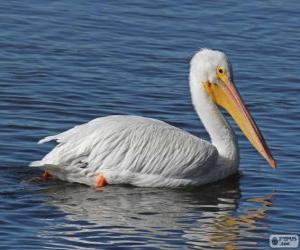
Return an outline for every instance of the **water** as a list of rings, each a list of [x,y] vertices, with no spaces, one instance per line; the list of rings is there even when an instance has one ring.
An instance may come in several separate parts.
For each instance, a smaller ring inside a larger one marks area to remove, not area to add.
[[[142,3],[138,1],[112,1],[104,3],[97,1],[44,1],[30,0],[25,3],[21,1],[2,1],[0,16],[1,27],[0,46],[0,140],[0,249],[124,249],[132,247],[143,249],[224,249],[267,249],[270,233],[300,233],[300,196],[299,97],[300,1],[245,2],[227,1],[217,4],[210,1],[154,1]],[[147,116],[161,119],[201,137],[209,139],[192,108],[188,88],[188,62],[194,52],[201,47],[217,48],[226,52],[233,63],[236,83],[271,148],[278,163],[278,169],[272,170],[238,131],[241,150],[240,173],[227,180],[203,187],[186,189],[165,189],[110,186],[101,191],[84,186],[56,181],[27,183],[21,182],[42,172],[28,167],[30,161],[40,159],[53,145],[36,145],[36,141],[45,136],[59,132],[97,117],[113,114],[130,114]]]

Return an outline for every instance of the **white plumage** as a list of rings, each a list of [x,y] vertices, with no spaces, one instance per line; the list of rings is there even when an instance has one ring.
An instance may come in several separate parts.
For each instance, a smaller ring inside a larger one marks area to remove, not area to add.
[[[137,186],[149,186],[153,187],[166,186],[172,187],[204,184],[222,179],[237,171],[239,159],[238,150],[233,131],[230,127],[212,99],[206,92],[202,83],[208,81],[217,82],[215,67],[221,66],[230,72],[226,57],[222,52],[205,49],[197,53],[191,61],[190,78],[190,85],[193,103],[198,114],[211,137],[213,144],[205,141],[191,134],[159,120],[135,116],[111,116],[95,119],[85,124],[77,126],[60,134],[42,139],[39,144],[53,140],[59,144],[40,161],[32,162],[31,166],[40,167],[61,180],[86,184],[92,186],[96,186],[96,179],[100,174],[104,176],[108,184],[129,184]]]
[[[78,182],[90,185],[96,183],[95,178],[99,173],[103,174],[110,184],[126,183],[138,186],[173,186],[203,183],[205,180],[204,176],[209,175],[212,170],[218,155],[214,146],[186,132],[164,122],[152,119],[135,116],[109,116],[96,119],[55,136],[51,136],[41,140],[41,143],[52,140],[56,140],[59,144],[50,153],[44,157],[42,161],[33,163],[33,165],[39,166],[63,180],[74,182]]]

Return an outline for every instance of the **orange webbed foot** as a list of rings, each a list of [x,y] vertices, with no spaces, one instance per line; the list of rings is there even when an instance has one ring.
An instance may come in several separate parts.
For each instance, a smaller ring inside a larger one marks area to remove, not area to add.
[[[46,181],[54,177],[48,172],[46,171],[45,170],[41,177],[42,180]]]
[[[107,185],[108,184],[106,179],[105,178],[102,174],[101,174],[97,176],[96,179],[96,186],[97,188],[101,188]]]
[[[53,178],[53,177],[49,172],[45,171],[44,172],[41,176],[33,177],[27,180],[21,181],[25,183],[35,182],[42,181],[46,181]]]

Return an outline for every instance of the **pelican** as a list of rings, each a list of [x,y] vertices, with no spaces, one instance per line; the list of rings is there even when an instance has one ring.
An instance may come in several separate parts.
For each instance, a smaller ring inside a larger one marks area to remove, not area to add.
[[[54,140],[58,143],[42,160],[32,162],[31,166],[38,167],[44,170],[45,175],[52,176],[65,181],[80,183],[96,187],[102,187],[108,184],[127,184],[146,187],[165,187],[196,186],[218,181],[236,173],[239,165],[239,151],[237,141],[234,132],[218,108],[223,107],[233,118],[255,149],[264,157],[271,167],[275,168],[276,164],[259,129],[250,114],[232,80],[232,70],[226,55],[220,51],[208,49],[201,49],[192,58],[190,64],[189,83],[193,105],[199,117],[210,136],[211,143],[201,139],[187,132],[161,121],[155,119],[136,116],[116,115],[98,118],[56,135],[46,137],[37,143],[44,143]]]

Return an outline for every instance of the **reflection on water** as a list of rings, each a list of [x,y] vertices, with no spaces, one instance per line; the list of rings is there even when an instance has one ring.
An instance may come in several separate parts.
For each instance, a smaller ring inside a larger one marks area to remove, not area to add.
[[[212,229],[208,234],[209,240],[213,246],[219,247],[223,247],[226,249],[240,249],[238,242],[242,237],[251,237],[251,231],[258,229],[262,230],[263,228],[259,225],[257,229],[257,222],[265,219],[268,211],[268,207],[272,206],[272,202],[273,194],[263,197],[259,197],[247,199],[246,202],[257,204],[256,208],[244,208],[240,214],[234,215],[229,215],[227,214],[216,217],[211,225]],[[257,249],[256,241],[248,241],[247,244],[251,245]],[[262,241],[267,239],[267,235],[262,235],[261,237]],[[253,237],[257,237],[256,232]],[[245,241],[242,243],[245,244]],[[205,247],[205,245],[202,246]]]
[[[65,184],[55,185],[43,191],[49,198],[46,205],[54,206],[67,215],[66,219],[75,226],[68,231],[61,225],[48,231],[41,232],[41,237],[57,236],[69,238],[72,234],[72,241],[81,242],[82,233],[92,236],[85,240],[87,244],[108,245],[117,244],[124,247],[129,241],[131,246],[137,246],[167,248],[167,238],[177,245],[189,245],[195,248],[204,248],[209,245],[214,248],[239,249],[241,240],[243,237],[243,246],[254,246],[256,240],[245,241],[245,238],[256,238],[259,226],[261,230],[268,225],[257,225],[257,221],[262,221],[268,212],[268,207],[272,205],[272,195],[242,200],[239,185],[239,177],[236,176],[222,182],[204,187],[189,189],[158,189],[138,188],[122,186],[108,186],[101,190],[92,189],[81,185]],[[239,212],[239,202],[249,203],[249,208],[245,207]],[[104,238],[113,235],[107,243]]]

